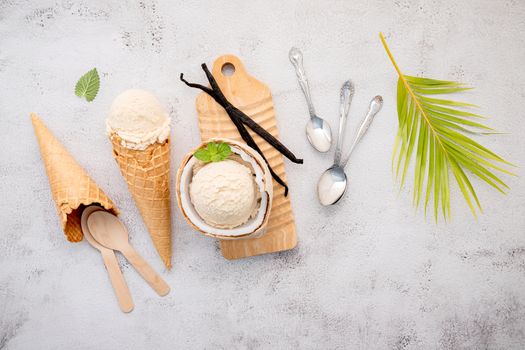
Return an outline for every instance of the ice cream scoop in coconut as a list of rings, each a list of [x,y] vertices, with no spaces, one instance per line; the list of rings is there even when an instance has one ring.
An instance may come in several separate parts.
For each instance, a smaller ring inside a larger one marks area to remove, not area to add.
[[[228,139],[213,139],[205,142],[186,156],[178,170],[176,187],[179,206],[183,215],[190,225],[203,234],[221,239],[233,239],[258,237],[264,233],[270,215],[273,193],[273,185],[270,172],[265,162],[259,154],[247,145]],[[208,142],[225,143],[229,145],[232,153],[227,159],[219,162],[204,163],[195,157],[195,152],[207,146]]]

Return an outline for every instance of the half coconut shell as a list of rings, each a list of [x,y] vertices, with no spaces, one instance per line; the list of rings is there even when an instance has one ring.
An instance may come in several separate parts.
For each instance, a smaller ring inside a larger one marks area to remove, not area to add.
[[[265,233],[266,228],[270,215],[272,205],[273,193],[273,187],[272,178],[268,166],[262,157],[252,148],[242,143],[230,139],[218,138],[213,138],[204,142],[187,154],[183,160],[178,170],[176,180],[176,194],[179,207],[186,221],[197,231],[202,234],[219,239],[230,240],[260,237]],[[260,206],[255,216],[251,218],[244,224],[231,229],[217,228],[210,225],[201,218],[196,211],[191,201],[189,192],[189,186],[192,180],[194,165],[199,161],[194,157],[194,153],[199,149],[207,146],[208,142],[214,142],[219,143],[224,142],[230,145],[233,153],[241,157],[243,161],[249,163],[254,173],[254,178],[256,186],[260,193]]]

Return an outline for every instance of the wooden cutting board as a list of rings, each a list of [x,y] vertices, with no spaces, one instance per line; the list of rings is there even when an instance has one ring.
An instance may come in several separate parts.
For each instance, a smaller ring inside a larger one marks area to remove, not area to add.
[[[275,137],[279,136],[273,105],[271,92],[265,84],[248,75],[240,59],[233,55],[225,55],[216,59],[213,66],[212,73],[223,93],[230,102],[258,123]],[[272,210],[266,232],[262,237],[239,240],[223,240],[219,242],[223,256],[228,259],[235,259],[293,249],[297,244],[297,238],[294,217],[290,201],[290,194],[284,198],[284,188],[274,181],[274,193]],[[203,92],[197,96],[196,103],[201,137],[203,141],[213,137],[224,137],[244,142],[224,109],[214,101],[212,97]],[[286,182],[285,167],[282,155],[264,140],[247,128],[277,174]],[[223,74],[223,66],[235,71],[231,75]]]

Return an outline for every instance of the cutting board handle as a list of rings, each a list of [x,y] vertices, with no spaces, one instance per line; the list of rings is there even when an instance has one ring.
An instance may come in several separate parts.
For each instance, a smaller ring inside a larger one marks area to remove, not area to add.
[[[243,86],[250,80],[248,75],[241,60],[237,56],[230,54],[226,54],[228,55],[223,55],[217,58],[213,64],[212,73],[222,90],[223,86],[224,87],[229,90],[233,86]],[[222,71],[224,66],[229,64],[232,65],[234,69],[233,74],[229,75],[225,75]]]

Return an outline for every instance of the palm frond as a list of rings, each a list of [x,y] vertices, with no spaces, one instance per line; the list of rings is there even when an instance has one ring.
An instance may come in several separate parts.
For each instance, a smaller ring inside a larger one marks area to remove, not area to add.
[[[468,103],[433,97],[439,95],[456,93],[472,89],[463,83],[404,75],[393,58],[382,33],[380,33],[380,38],[391,61],[399,76],[397,86],[397,112],[399,125],[392,160],[392,166],[397,178],[401,178],[400,185],[404,185],[408,167],[415,157],[413,202],[416,207],[423,201],[426,214],[428,206],[433,203],[434,215],[437,222],[440,210],[446,221],[450,216],[450,180],[449,173],[451,173],[474,216],[478,211],[482,212],[481,205],[468,174],[473,174],[503,194],[508,187],[493,171],[502,172],[511,175],[515,175],[501,165],[513,165],[466,135],[480,135],[496,133],[492,129],[477,121],[486,118],[464,109],[477,106]]]

